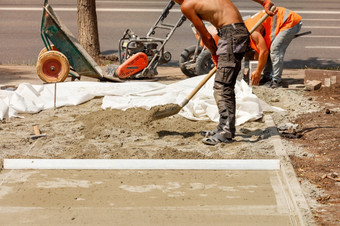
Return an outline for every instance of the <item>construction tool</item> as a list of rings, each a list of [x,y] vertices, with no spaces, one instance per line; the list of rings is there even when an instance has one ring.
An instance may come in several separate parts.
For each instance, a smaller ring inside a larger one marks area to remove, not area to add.
[[[204,78],[194,89],[188,96],[188,97],[183,100],[179,105],[173,105],[168,108],[164,110],[156,110],[152,116],[152,119],[155,120],[171,116],[177,114],[192,98],[201,88],[209,79],[213,76],[217,69],[216,65]],[[249,32],[251,34],[256,30],[258,26],[259,26],[267,19],[269,15],[265,14],[254,26]],[[276,8],[275,6],[272,6],[271,11],[274,12]]]
[[[170,107],[164,110],[156,111],[155,112],[152,117],[153,120],[155,120],[171,116],[178,113],[192,98],[201,88],[212,76],[216,71],[216,67],[214,67],[194,89],[179,105],[173,105]]]
[[[73,35],[62,22],[61,20],[54,11],[52,7],[48,2],[48,0],[44,0],[43,13],[41,24],[41,34],[42,40],[45,46],[39,54],[36,67],[39,78],[43,81],[48,83],[63,82],[70,75],[73,81],[76,78],[80,79],[81,76],[86,76],[102,80],[109,79],[107,80],[117,81],[117,79],[110,77],[104,78],[104,76],[101,69],[94,60],[79,43]]]
[[[145,37],[141,37],[135,34],[131,29],[127,29],[124,34],[122,39],[119,40],[119,50],[118,48],[120,65],[110,65],[105,72],[121,79],[146,78],[152,78],[159,73],[157,71],[157,66],[167,63],[171,60],[172,56],[169,51],[163,51],[166,44],[172,36],[177,28],[181,26],[186,20],[185,16],[182,14],[175,24],[166,23],[165,20],[176,3],[174,1],[170,0],[164,9],[162,13],[154,25],[150,29]]]
[[[295,38],[306,35],[313,33],[310,31],[306,31],[306,32],[295,34],[294,38]]]

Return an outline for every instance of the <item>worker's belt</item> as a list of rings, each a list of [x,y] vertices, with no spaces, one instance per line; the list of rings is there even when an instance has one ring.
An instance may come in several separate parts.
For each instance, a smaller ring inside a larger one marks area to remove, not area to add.
[[[218,29],[217,29],[219,37],[222,32],[223,34],[223,31],[233,28],[235,31],[237,28],[238,27],[245,27],[245,24],[242,22],[238,23],[236,23],[225,25],[224,25]]]

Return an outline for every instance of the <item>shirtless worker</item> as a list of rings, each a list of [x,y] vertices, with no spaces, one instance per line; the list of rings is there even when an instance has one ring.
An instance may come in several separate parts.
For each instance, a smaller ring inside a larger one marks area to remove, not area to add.
[[[202,131],[200,134],[204,136],[203,143],[210,145],[215,145],[222,142],[232,142],[232,139],[235,135],[235,129],[236,105],[234,89],[237,76],[241,67],[241,61],[250,42],[249,33],[238,10],[230,0],[173,0],[177,3],[181,5],[181,10],[185,17],[190,20],[200,34],[203,42],[210,51],[214,62],[217,68],[214,85],[214,96],[220,116],[219,123],[216,130],[210,131]],[[219,36],[218,47],[217,47],[213,38],[204,25],[203,20],[207,21],[216,27]],[[275,15],[269,10],[274,4],[269,0],[252,0],[262,5],[267,13],[271,16]]]

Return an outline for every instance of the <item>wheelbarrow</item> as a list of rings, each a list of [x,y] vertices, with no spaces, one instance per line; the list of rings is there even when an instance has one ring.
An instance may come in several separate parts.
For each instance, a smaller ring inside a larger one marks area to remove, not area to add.
[[[48,4],[48,0],[44,0],[43,13],[41,27],[41,36],[45,47],[39,54],[36,67],[37,69],[37,73],[41,80],[48,83],[55,82],[63,82],[70,74],[73,80],[82,76],[86,76],[102,80],[111,79],[109,78],[105,79],[101,69],[93,59],[80,44],[77,40],[62,22],[55,13],[51,5]],[[70,70],[77,73],[70,72]]]

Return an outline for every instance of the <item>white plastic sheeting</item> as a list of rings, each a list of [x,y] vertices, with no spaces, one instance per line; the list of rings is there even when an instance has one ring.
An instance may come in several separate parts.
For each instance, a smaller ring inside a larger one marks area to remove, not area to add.
[[[56,103],[56,107],[67,106],[74,106],[85,102],[97,96],[104,96],[102,106],[105,109],[109,108],[125,110],[129,108],[139,107],[149,109],[154,106],[172,103],[178,104],[188,95],[203,78],[203,76],[198,76],[167,85],[155,82],[146,82],[134,81],[122,83],[79,82],[66,82],[57,84]],[[54,107],[54,96],[55,84],[33,85],[27,83],[23,83],[14,91],[0,90],[0,119],[12,117],[18,117],[20,113],[36,113],[40,111]],[[214,121],[218,121],[218,110],[213,95],[213,78],[211,78],[184,108],[179,114],[186,118],[195,120],[210,119]],[[263,102],[256,97],[252,92],[251,88],[243,81],[237,81],[235,89],[237,107],[236,122],[237,126],[249,120],[255,120],[262,117],[263,107]]]

